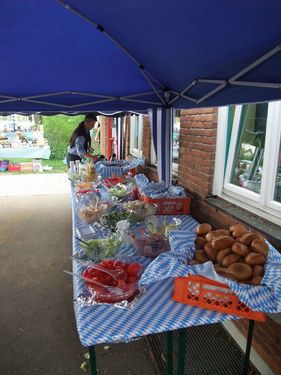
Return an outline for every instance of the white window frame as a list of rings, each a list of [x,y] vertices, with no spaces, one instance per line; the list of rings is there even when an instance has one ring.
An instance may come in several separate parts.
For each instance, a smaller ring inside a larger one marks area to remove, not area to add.
[[[217,136],[216,153],[215,168],[213,184],[213,194],[218,196],[235,204],[268,220],[280,225],[281,213],[281,203],[273,200],[276,181],[276,175],[280,145],[281,133],[281,101],[268,103],[267,127],[264,154],[264,159],[262,181],[260,194],[248,190],[230,183],[232,166],[234,158],[242,106],[236,106],[234,117],[229,151],[225,174],[224,173],[225,156],[227,128],[228,124],[228,107],[220,107],[218,113]]]
[[[143,151],[142,149],[143,143],[143,115],[139,115],[139,116],[134,115],[132,116],[131,117],[130,136],[130,153],[135,156],[140,157],[144,156],[143,155]],[[136,129],[134,125],[137,117],[139,118],[138,140],[138,146],[136,149],[134,146],[134,138]]]
[[[175,172],[173,173],[178,174],[179,164],[179,162],[177,163],[172,162],[172,172]],[[172,156],[172,160],[173,158],[173,144],[172,146],[172,150],[171,148]],[[173,126],[174,128],[175,120],[176,116],[175,118],[174,116]],[[172,143],[173,141],[173,133],[172,135]],[[181,127],[180,120],[179,123],[180,125],[179,126]],[[180,135],[180,130],[179,133]],[[179,151],[180,153],[180,148]]]

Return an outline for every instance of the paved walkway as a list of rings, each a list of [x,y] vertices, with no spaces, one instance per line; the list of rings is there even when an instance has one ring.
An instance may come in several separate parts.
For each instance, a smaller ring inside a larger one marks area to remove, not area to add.
[[[55,173],[41,174],[35,173],[37,174],[24,174],[12,175],[0,174],[0,196],[23,196],[34,195],[57,194],[69,194],[69,181],[66,173]]]
[[[66,174],[31,174],[27,175],[0,175],[0,299],[1,303],[0,314],[0,375],[82,375],[87,374],[79,369],[84,359],[83,354],[87,350],[80,345],[75,323],[73,308],[72,278],[62,273],[64,269],[71,270],[70,258],[72,241],[71,205],[69,191],[69,182]],[[97,354],[99,375],[156,375],[155,363],[148,352],[145,338],[128,344],[97,345]]]

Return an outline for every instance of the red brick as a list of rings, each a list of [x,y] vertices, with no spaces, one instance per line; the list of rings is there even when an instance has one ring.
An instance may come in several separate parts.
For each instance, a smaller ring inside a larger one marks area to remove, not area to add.
[[[215,107],[210,107],[206,108],[201,108],[191,109],[181,110],[180,114],[181,118],[183,116],[188,116],[193,114],[208,113],[213,113],[217,112],[218,109]]]

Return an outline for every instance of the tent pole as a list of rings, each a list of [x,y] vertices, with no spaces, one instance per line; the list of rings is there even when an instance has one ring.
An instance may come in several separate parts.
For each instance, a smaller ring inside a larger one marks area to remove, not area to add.
[[[256,87],[266,88],[281,89],[281,84],[279,83],[274,83],[258,82],[240,81],[235,81],[231,82],[231,85],[243,86]]]
[[[56,0],[58,3],[76,15],[92,25],[100,31],[128,56],[134,63],[140,67],[142,67],[141,72],[144,68],[142,63],[140,62],[126,49],[112,36],[108,33],[105,30],[105,28],[86,16],[82,14],[79,10],[73,7],[69,4],[65,2],[62,0]],[[149,72],[150,77],[154,79],[153,80],[159,84],[159,81]],[[161,84],[160,85],[161,87],[165,87]],[[146,72],[148,72],[147,69]]]
[[[224,82],[224,83],[214,89],[198,100],[195,102],[198,104],[202,102],[219,91],[221,91],[227,84],[227,82]]]
[[[141,72],[149,84],[152,88],[156,95],[158,96],[164,106],[166,104],[165,102],[160,95],[156,89],[153,84],[150,80],[142,68],[141,71]]]
[[[270,58],[277,53],[281,51],[281,44],[280,44],[274,48],[264,55],[249,65],[244,69],[239,72],[228,80],[231,83],[236,80],[243,75],[247,73],[251,70]]]
[[[142,103],[151,104],[160,105],[163,103],[151,101],[146,100],[142,100],[132,99],[126,97],[122,97],[121,96],[120,101],[126,101],[131,102]]]

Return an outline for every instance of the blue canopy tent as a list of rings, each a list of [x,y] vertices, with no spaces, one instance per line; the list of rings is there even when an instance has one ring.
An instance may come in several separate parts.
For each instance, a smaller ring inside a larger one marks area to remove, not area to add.
[[[242,3],[233,0],[225,1],[148,0],[109,0],[105,2],[97,0],[34,0],[27,2],[16,0],[2,0],[0,6],[0,36],[1,40],[0,61],[1,82],[0,89],[0,113],[19,113],[42,112],[46,113],[71,112],[147,110],[158,114],[158,120],[153,122],[153,132],[159,166],[160,177],[168,181],[170,177],[169,167],[171,156],[169,139],[171,132],[165,128],[171,128],[171,108],[192,108],[281,99],[281,29],[280,25],[281,9],[279,0],[249,0]]]

